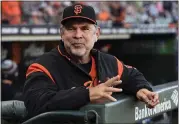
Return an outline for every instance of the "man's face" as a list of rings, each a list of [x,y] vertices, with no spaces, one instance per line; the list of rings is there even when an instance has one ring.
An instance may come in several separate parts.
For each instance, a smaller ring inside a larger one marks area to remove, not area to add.
[[[64,43],[65,48],[70,55],[78,57],[81,57],[89,55],[90,51],[93,47],[95,42],[97,41],[98,37],[99,37],[100,29],[93,24],[90,23],[86,21],[82,21],[72,20],[73,21],[68,21],[65,25],[62,32],[61,31],[61,36]]]

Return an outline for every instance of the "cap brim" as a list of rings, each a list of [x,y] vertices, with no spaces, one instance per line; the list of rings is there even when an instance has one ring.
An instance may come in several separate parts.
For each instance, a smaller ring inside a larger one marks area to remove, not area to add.
[[[64,18],[61,22],[61,24],[64,24],[67,20],[75,18],[79,18],[88,19],[86,20],[93,22],[91,23],[97,24],[97,22],[89,18],[82,16],[72,16]]]

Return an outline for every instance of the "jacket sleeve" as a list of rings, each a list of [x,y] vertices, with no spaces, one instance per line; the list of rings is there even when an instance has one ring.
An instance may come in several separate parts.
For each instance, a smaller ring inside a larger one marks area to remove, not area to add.
[[[26,107],[28,111],[28,116],[31,117],[44,112],[56,110],[71,110],[78,109],[83,106],[90,102],[89,95],[89,90],[82,86],[83,87],[78,87],[73,89],[61,90],[60,91],[56,84],[54,84],[50,78],[45,74],[42,72],[34,72],[28,76],[25,84],[23,92],[24,102]]]
[[[122,79],[122,84],[120,86],[126,94],[127,93],[136,95],[137,91],[143,88],[145,88],[151,91],[152,91],[152,88],[148,81],[147,81],[142,73],[134,67],[130,66],[124,64],[118,60],[118,66],[118,70],[120,70],[121,67],[122,67],[123,71],[122,72],[121,81]],[[119,65],[124,65],[122,66],[120,66],[119,68]],[[118,71],[119,74],[121,71]]]

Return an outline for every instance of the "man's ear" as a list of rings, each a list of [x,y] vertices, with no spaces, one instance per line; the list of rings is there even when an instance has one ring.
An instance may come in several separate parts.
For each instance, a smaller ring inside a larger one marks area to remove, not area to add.
[[[97,36],[96,38],[95,36],[95,42],[99,41],[98,40]]]
[[[63,40],[63,38],[61,34],[60,35],[62,42]]]
[[[62,43],[64,40],[63,39],[63,35],[61,33],[60,35]]]
[[[60,34],[62,42],[63,40],[63,35],[64,31],[63,33],[63,27],[61,25],[60,30]]]
[[[98,38],[99,40],[100,32],[100,27],[97,27],[96,35],[96,39],[95,39],[97,43]]]

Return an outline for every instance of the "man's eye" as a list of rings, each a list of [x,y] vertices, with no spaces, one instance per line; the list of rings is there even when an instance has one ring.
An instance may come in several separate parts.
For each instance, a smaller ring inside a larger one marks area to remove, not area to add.
[[[73,28],[68,28],[68,30],[73,30]]]
[[[89,30],[89,28],[88,27],[84,27],[84,28],[81,29],[83,30]]]
[[[67,28],[67,30],[74,30],[74,28]]]

